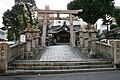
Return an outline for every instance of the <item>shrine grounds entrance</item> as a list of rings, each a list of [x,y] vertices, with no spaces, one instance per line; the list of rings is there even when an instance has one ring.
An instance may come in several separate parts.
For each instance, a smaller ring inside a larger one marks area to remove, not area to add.
[[[38,12],[38,15],[38,19],[42,19],[43,21],[43,27],[42,40],[42,46],[45,46],[46,40],[46,30],[47,24],[47,20],[67,20],[67,18],[63,18],[58,15],[62,14],[69,14],[70,26],[70,42],[71,46],[75,47],[75,37],[74,39],[75,35],[74,37],[73,24],[73,14],[78,14],[78,13],[83,11],[81,10],[46,10],[36,9],[34,10]],[[48,17],[47,14],[57,14],[57,17]],[[40,15],[41,14],[43,14],[43,18],[40,18],[39,14]]]

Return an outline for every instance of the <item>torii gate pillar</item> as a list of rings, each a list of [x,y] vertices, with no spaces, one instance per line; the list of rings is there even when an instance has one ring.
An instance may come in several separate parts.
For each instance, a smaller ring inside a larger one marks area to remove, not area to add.
[[[75,35],[73,27],[73,19],[72,14],[69,14],[70,18],[70,42],[72,47],[75,47]]]
[[[46,41],[46,32],[47,22],[46,15],[47,17],[46,13],[44,13],[44,17],[43,28],[42,41],[42,46],[47,46],[45,45]]]

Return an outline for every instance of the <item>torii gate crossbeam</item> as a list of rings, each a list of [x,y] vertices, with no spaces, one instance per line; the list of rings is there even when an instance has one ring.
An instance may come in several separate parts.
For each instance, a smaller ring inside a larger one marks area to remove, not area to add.
[[[47,10],[37,9],[33,9],[39,13],[43,13],[52,14],[78,14],[78,12],[82,12],[82,9],[78,10]]]

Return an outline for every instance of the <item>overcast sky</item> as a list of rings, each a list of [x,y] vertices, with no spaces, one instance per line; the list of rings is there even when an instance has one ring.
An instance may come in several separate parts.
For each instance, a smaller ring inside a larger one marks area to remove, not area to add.
[[[49,5],[50,6],[50,10],[51,9],[57,10],[55,9],[60,10],[66,10],[67,8],[67,4],[71,1],[73,0],[35,0],[38,8],[43,9],[45,8],[45,5]],[[4,26],[2,24],[2,16],[5,10],[6,11],[7,9],[11,9],[11,8],[14,4],[14,0],[0,0],[0,27]],[[120,0],[115,0],[115,4],[116,6],[120,6]]]

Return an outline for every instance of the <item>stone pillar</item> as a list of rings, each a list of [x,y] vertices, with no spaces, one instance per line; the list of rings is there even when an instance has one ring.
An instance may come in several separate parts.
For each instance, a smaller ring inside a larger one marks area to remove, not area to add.
[[[71,46],[75,47],[75,41],[74,37],[73,24],[73,18],[71,13],[70,16],[70,40]]]
[[[32,47],[32,52],[35,54],[37,52],[36,43],[36,32],[33,33],[33,34]]]
[[[79,45],[81,51],[83,48],[83,30],[81,26],[79,33],[79,40],[80,44]]]
[[[91,26],[91,28],[89,32],[89,35],[91,36],[89,36],[91,44],[92,45],[90,45],[94,53],[96,53],[95,47],[97,46],[95,44],[97,40],[96,34],[97,36],[97,32],[96,28],[93,27],[95,26]]]
[[[42,41],[42,46],[47,46],[45,45],[46,41],[46,30],[47,24],[46,15],[47,17],[46,13],[44,13],[44,17],[43,28]]]
[[[38,42],[39,34],[40,31],[37,29],[36,28],[33,34],[33,38],[32,45],[34,54],[35,53],[37,53],[39,48]]]
[[[77,46],[75,44],[76,34],[73,30],[73,47]]]
[[[89,31],[88,30],[84,30],[83,33],[84,38],[83,39],[83,45],[84,47],[82,51],[84,53],[88,53],[88,47],[89,35]]]
[[[34,55],[32,51],[32,43],[34,30],[35,29],[29,27],[25,29],[25,32],[27,44],[27,51],[25,53],[26,58],[28,59],[33,57]]]
[[[34,32],[33,35],[32,46],[34,49],[36,45],[36,32]]]
[[[0,43],[0,74],[5,73],[3,72],[7,71],[8,66],[7,55],[9,52],[9,45],[6,43]]]
[[[114,64],[116,68],[120,68],[120,41],[114,41]]]
[[[35,40],[36,44],[35,42],[35,46],[38,50],[39,46],[38,42],[39,43],[38,41],[40,41],[37,39],[41,37],[39,36],[40,30],[38,29],[36,29],[36,36]]]

